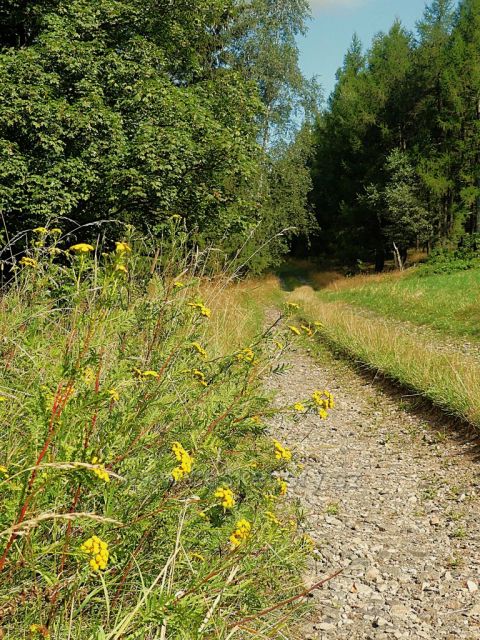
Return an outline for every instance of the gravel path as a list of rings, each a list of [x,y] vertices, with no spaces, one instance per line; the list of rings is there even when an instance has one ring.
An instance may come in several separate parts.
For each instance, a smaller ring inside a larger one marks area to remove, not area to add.
[[[285,357],[288,371],[267,381],[268,388],[278,393],[279,401],[296,401],[317,389],[327,388],[335,395],[337,406],[326,423],[309,415],[296,424],[279,415],[272,423],[272,433],[295,450],[305,468],[299,478],[290,478],[290,495],[296,496],[303,506],[309,523],[308,531],[317,546],[306,577],[306,584],[313,584],[342,566],[345,571],[313,596],[314,608],[311,618],[297,636],[305,640],[334,639],[417,640],[480,639],[480,480],[478,464],[479,444],[466,434],[451,429],[441,417],[412,411],[409,402],[358,373],[326,352],[315,360],[306,352],[300,350]]]

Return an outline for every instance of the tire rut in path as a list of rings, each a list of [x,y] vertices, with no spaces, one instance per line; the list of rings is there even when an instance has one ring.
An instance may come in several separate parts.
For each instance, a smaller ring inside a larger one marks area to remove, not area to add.
[[[311,415],[293,421],[282,415],[271,421],[271,434],[291,446],[304,468],[299,478],[290,478],[289,494],[299,499],[304,508],[308,523],[308,531],[317,546],[304,580],[310,585],[343,566],[344,572],[314,595],[314,609],[307,623],[303,623],[298,638],[310,639],[439,640],[458,638],[467,640],[480,638],[480,537],[479,480],[476,445],[450,431],[438,417],[427,417],[410,412],[400,397],[393,397],[326,352],[321,361],[300,350],[285,356],[288,372],[270,377],[266,388],[276,392],[279,404],[301,400],[316,389],[328,388],[335,396],[336,406],[326,423]]]

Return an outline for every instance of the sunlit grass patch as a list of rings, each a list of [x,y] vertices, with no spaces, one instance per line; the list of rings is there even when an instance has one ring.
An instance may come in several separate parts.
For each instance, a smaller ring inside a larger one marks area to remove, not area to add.
[[[414,270],[378,275],[360,276],[337,281],[319,294],[322,300],[333,302],[346,302],[356,307],[367,309],[387,318],[391,318],[433,328],[457,338],[465,336],[476,340],[480,339],[480,330],[478,320],[480,316],[480,269],[470,270],[444,274],[420,275]]]
[[[480,366],[476,358],[449,348],[439,349],[436,342],[415,333],[404,331],[379,317],[366,317],[356,312],[354,308],[341,302],[325,302],[309,286],[297,289],[288,299],[300,305],[299,315],[315,326],[315,330],[332,345],[356,361],[365,364],[418,393],[446,411],[475,425],[480,426]]]

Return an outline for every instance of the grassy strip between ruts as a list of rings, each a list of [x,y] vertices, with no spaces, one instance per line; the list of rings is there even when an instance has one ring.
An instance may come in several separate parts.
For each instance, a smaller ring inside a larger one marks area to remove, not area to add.
[[[379,318],[365,317],[355,313],[353,308],[339,302],[324,302],[308,285],[297,289],[288,296],[288,300],[299,305],[298,315],[332,346],[355,360],[375,369],[391,379],[411,389],[448,413],[479,427],[480,423],[480,365],[477,358],[451,350],[439,349],[435,342],[427,341],[415,333],[403,332],[398,327]]]
[[[286,470],[296,471],[291,452],[266,433],[267,418],[280,410],[300,420],[296,407],[273,409],[262,391],[262,376],[274,374],[290,332],[285,325],[276,336],[262,334],[262,305],[268,292],[278,295],[268,283],[230,285],[228,278],[205,281],[201,257],[186,254],[174,219],[170,239],[160,248],[128,233],[122,242],[95,247],[63,238],[60,230],[36,229],[29,251],[14,266],[12,283],[0,301],[1,372],[0,391],[0,637],[10,640],[53,637],[57,640],[102,640],[285,637],[304,592],[302,569],[310,548],[294,505],[284,498],[289,489],[283,478]],[[299,398],[301,413],[318,410],[312,399]]]

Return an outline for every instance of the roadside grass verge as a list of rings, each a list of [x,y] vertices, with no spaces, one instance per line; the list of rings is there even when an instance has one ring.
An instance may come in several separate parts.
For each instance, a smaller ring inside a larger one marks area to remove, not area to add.
[[[223,355],[252,343],[263,333],[264,325],[265,307],[278,305],[282,297],[277,280],[274,276],[268,276],[264,278],[251,278],[239,281],[225,278],[225,277],[201,281],[201,293],[207,304],[214,312],[209,322],[204,325],[205,336],[210,342],[213,353],[217,356]]]
[[[288,488],[278,475],[296,469],[289,452],[267,434],[265,421],[277,411],[295,414],[293,407],[272,408],[262,392],[262,377],[276,369],[281,352],[272,335],[263,335],[262,309],[267,295],[279,296],[271,283],[233,285],[219,278],[206,282],[200,256],[190,257],[176,237],[177,223],[172,222],[171,239],[160,249],[129,231],[119,244],[104,242],[95,248],[63,238],[60,230],[37,229],[27,254],[13,265],[13,279],[0,300],[1,377],[0,381],[0,636],[6,640],[41,638],[85,640],[289,637],[290,618],[301,615],[304,590],[302,571],[311,546],[303,537],[300,516],[285,496]],[[308,412],[316,408],[300,397]]]
[[[466,337],[471,340],[480,340],[480,269],[473,269],[445,274],[422,275],[414,269],[402,273],[354,277],[334,282],[318,293],[324,302],[345,302],[357,307],[368,309],[381,316],[430,327],[455,337]]]
[[[300,287],[288,296],[288,301],[299,304],[298,315],[332,346],[354,360],[370,367],[424,397],[447,413],[480,427],[480,364],[477,358],[451,351],[439,350],[435,342],[429,341],[414,333],[404,332],[381,318],[365,318],[343,302],[325,302],[309,287]]]

